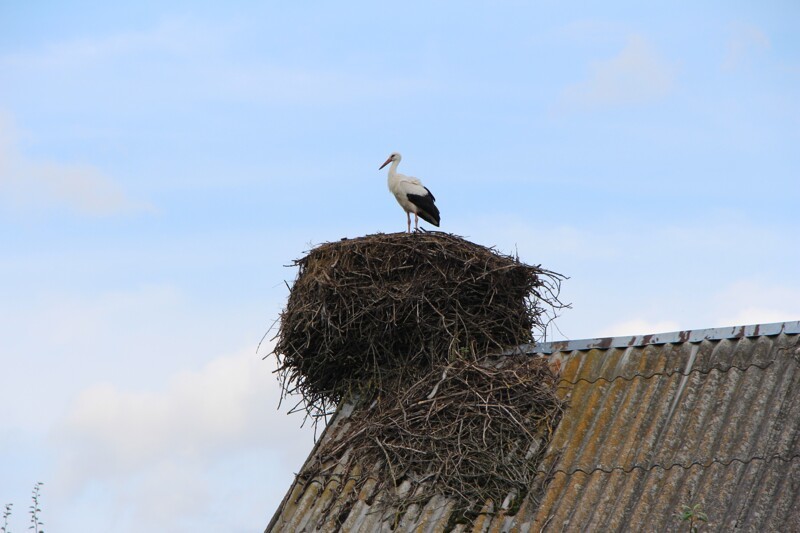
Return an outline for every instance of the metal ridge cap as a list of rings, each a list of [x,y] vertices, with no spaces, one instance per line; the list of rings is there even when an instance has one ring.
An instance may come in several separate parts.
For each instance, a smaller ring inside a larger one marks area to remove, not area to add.
[[[595,349],[622,348],[638,346],[680,343],[693,343],[708,340],[736,339],[740,338],[777,335],[782,333],[789,334],[800,334],[800,320],[774,323],[689,330],[643,335],[598,338],[588,339],[553,341],[522,345],[505,353],[549,354],[557,352],[581,351]]]

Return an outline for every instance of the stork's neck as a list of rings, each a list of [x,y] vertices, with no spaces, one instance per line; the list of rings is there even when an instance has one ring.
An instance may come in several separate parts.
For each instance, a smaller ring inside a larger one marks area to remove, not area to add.
[[[399,164],[399,161],[392,161],[389,167],[388,172],[388,179],[391,180],[397,175],[396,169]]]

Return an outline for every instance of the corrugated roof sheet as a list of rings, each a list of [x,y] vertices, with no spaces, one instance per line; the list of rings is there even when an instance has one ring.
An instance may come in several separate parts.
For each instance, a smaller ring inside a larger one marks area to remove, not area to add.
[[[606,530],[661,531],[687,529],[675,516],[682,504],[702,503],[712,529],[754,531],[800,531],[800,322],[784,323],[647,336],[552,343],[541,347],[561,373],[559,393],[570,402],[550,443],[536,484],[513,516],[490,508],[472,524],[449,524],[452,502],[439,497],[401,511],[378,505],[385,495],[375,491],[376,483],[370,479],[356,492],[361,472],[340,472],[342,481],[295,483],[266,530],[272,531],[391,531],[444,531],[448,525],[456,531],[541,531]],[[358,423],[345,408],[335,418],[321,439],[334,438],[345,424]]]

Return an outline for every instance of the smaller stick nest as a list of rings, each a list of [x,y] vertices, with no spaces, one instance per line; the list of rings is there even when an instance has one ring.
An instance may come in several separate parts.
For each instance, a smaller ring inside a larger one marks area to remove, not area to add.
[[[558,300],[562,276],[447,233],[425,232],[410,234],[380,234],[323,244],[293,263],[300,269],[281,317],[275,350],[284,394],[299,393],[303,398],[296,408],[315,418],[331,413],[341,399],[353,395],[371,396],[385,389],[385,383],[416,379],[432,367],[472,354],[482,354],[534,341],[534,329],[541,335],[557,310],[565,306]]]
[[[362,484],[370,477],[377,481],[376,491],[383,491],[387,508],[403,509],[414,503],[422,505],[435,494],[442,494],[455,500],[454,515],[465,517],[476,514],[487,500],[493,500],[496,509],[505,500],[509,501],[510,515],[532,487],[542,457],[563,411],[563,403],[556,394],[557,377],[548,366],[547,360],[526,355],[499,357],[486,356],[475,360],[462,359],[428,371],[420,380],[397,390],[395,395],[381,396],[368,405],[360,404],[350,417],[359,423],[347,425],[322,447],[313,462],[300,475],[307,479],[329,476],[333,465],[344,464],[343,473],[352,473],[357,464],[368,470],[369,474],[361,479]],[[406,490],[397,490],[406,482],[411,482]]]

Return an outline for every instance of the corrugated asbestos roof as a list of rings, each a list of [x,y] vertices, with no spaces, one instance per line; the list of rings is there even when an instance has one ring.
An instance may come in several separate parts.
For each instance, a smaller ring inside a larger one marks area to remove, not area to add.
[[[513,515],[490,507],[472,524],[456,524],[454,531],[672,531],[688,529],[675,515],[682,504],[702,503],[713,530],[772,531],[800,531],[800,321],[775,324],[543,344],[524,348],[528,353],[547,356],[554,368],[560,368],[559,393],[569,404],[551,440],[537,483]],[[389,531],[397,519],[397,531],[443,532],[449,524],[452,503],[441,497],[401,511],[380,509],[381,494],[375,491],[376,482],[368,479],[357,494],[353,491],[361,472],[340,472],[342,482],[332,480],[323,488],[318,481],[294,482],[266,531]],[[334,438],[346,425],[359,423],[345,407],[336,416],[320,439]]]

